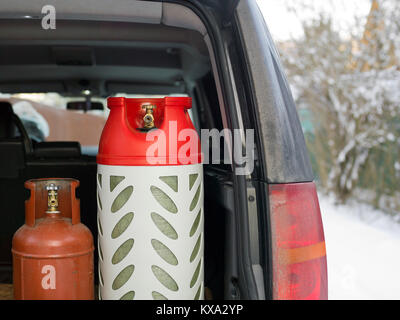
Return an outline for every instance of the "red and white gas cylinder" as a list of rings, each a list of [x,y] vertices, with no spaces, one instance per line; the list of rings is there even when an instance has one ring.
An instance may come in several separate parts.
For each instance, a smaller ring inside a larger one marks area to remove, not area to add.
[[[203,257],[204,230],[203,207],[203,172],[200,141],[188,113],[191,106],[191,99],[187,97],[167,97],[160,99],[142,99],[108,98],[110,113],[102,134],[99,145],[97,186],[98,194],[99,266],[99,290],[101,299],[203,299],[204,292]]]
[[[80,202],[75,196],[75,189],[79,186],[79,181],[72,179],[56,179],[39,179],[26,181],[24,186],[30,190],[30,197],[25,204],[25,224],[15,233],[12,244],[13,262],[13,274],[14,296],[16,300],[94,300],[93,254],[94,250],[92,234],[89,229],[80,222]]]

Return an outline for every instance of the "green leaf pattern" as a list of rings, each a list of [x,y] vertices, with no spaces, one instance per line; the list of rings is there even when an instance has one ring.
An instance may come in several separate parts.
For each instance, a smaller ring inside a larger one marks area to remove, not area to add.
[[[133,192],[133,186],[129,185],[116,194],[112,202],[110,210],[107,214],[113,214],[122,215],[112,229],[111,239],[117,239],[124,233],[131,223],[134,217],[134,212],[124,212],[124,207],[131,197]],[[134,242],[134,238],[129,238],[123,242],[113,254],[110,262],[114,265],[120,265],[126,258],[133,249]],[[119,273],[114,278],[112,281],[112,289],[117,290],[123,287],[133,275],[135,267],[132,263],[121,268]],[[98,190],[99,216],[98,221],[99,237],[104,237],[101,221],[101,212],[103,209],[100,196],[102,189],[102,182],[108,177],[98,173]],[[118,185],[126,178],[122,176],[110,176],[109,179],[110,192],[113,192]],[[122,300],[133,300],[135,296],[135,291],[131,290],[124,293],[120,298]],[[104,286],[104,282],[101,269],[101,263],[99,263],[99,270],[100,286]],[[104,259],[102,249],[99,240],[99,255],[103,263]],[[98,298],[101,298],[100,293]]]
[[[179,236],[168,217],[172,217],[168,214],[179,214],[178,208],[173,199],[175,195],[166,189],[164,189],[162,183],[158,186],[151,186],[151,191],[155,200],[165,209],[164,214],[152,212],[152,220],[162,234],[167,236],[170,240],[176,240]],[[160,239],[152,239],[152,246],[162,260],[168,263],[168,267],[171,273],[167,273],[167,271],[154,264],[152,268],[154,276],[167,288],[173,291],[179,290],[176,280],[173,278],[174,270],[173,266],[177,266],[179,262],[177,257],[166,243],[161,241]],[[202,247],[202,232],[198,232],[199,226],[202,221],[202,212],[200,207],[197,214],[193,218],[190,230],[186,231],[191,238],[198,233],[197,240],[188,258],[193,269],[192,277],[187,286],[193,288],[198,282],[201,273],[202,259],[196,260]],[[188,191],[192,196],[189,207],[184,214],[190,214],[197,208],[201,197],[202,187],[201,181],[195,189],[197,191],[192,190],[195,185],[199,175],[196,173],[188,175]],[[158,178],[175,192],[178,190],[179,180],[177,176],[163,176]],[[164,294],[154,290],[152,294],[154,300],[163,299],[167,299]],[[192,298],[200,299],[201,288],[202,284],[200,284],[195,296]]]
[[[163,287],[151,288],[151,295],[154,300],[167,300],[170,292],[179,292],[180,288],[196,288],[192,297],[196,300],[200,299],[203,287],[202,276],[202,257],[199,253],[203,251],[203,233],[200,227],[203,223],[203,215],[200,200],[202,196],[202,181],[198,179],[199,173],[194,173],[183,176],[158,176],[160,182],[150,186],[150,192],[159,205],[157,208],[149,208],[148,214],[155,227],[154,230],[158,231],[155,237],[149,241],[160,262],[149,266],[149,270]],[[97,179],[99,211],[99,218],[103,211],[101,196],[102,185],[107,186],[103,191],[114,193],[111,207],[109,212],[102,214],[114,214],[119,216],[118,220],[112,228],[111,239],[105,241],[119,241],[120,244],[111,257],[104,257],[99,244],[99,252],[101,259],[106,258],[114,265],[121,266],[117,275],[112,280],[112,290],[122,289],[128,281],[134,275],[135,265],[131,263],[136,261],[129,258],[130,253],[135,251],[135,241],[132,234],[127,234],[126,231],[135,220],[136,214],[146,214],[141,212],[131,212],[132,208],[127,204],[135,190],[134,185],[128,185],[124,176],[110,176],[103,174],[98,174]],[[179,256],[173,251],[174,245],[181,236],[185,239],[197,239],[191,251],[187,253],[187,257]],[[179,263],[190,264],[192,276],[188,282],[178,284],[177,275]],[[172,217],[179,214],[192,216],[188,230],[180,230],[174,225]],[[174,199],[179,196],[182,191],[186,196],[190,195],[189,208],[179,207]],[[133,300],[138,290],[127,286],[126,292],[121,294],[120,300]],[[104,238],[100,217],[98,221],[99,236]],[[100,286],[104,285],[100,265],[99,267]],[[182,184],[184,177],[187,182]],[[185,185],[187,190],[181,189]]]

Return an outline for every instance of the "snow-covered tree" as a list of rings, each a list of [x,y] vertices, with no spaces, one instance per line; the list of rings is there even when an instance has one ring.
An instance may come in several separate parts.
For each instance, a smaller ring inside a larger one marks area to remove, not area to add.
[[[335,192],[340,200],[345,201],[354,191],[362,173],[367,167],[371,168],[372,152],[393,152],[392,148],[399,148],[400,94],[400,0],[384,0],[371,2],[371,11],[368,19],[360,20],[355,18],[355,23],[359,23],[359,28],[344,30],[335,26],[329,13],[320,13],[302,22],[304,36],[280,46],[284,66],[285,65],[298,107],[311,110],[314,122],[314,136],[307,142],[318,163],[318,171],[321,184],[329,190]],[[374,189],[375,182],[371,180],[371,189]],[[357,32],[362,27],[365,31],[361,33]]]

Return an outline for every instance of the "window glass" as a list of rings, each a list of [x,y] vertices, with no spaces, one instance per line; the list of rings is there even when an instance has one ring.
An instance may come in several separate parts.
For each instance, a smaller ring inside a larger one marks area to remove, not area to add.
[[[98,151],[98,146],[101,134],[109,113],[106,98],[93,97],[89,100],[93,103],[97,103],[96,110],[82,110],[82,106],[85,106],[85,97],[65,97],[57,93],[30,93],[4,94],[0,93],[0,100],[11,102],[15,114],[20,118],[29,136],[34,142],[55,141],[76,141],[81,144],[82,154],[95,156]],[[121,96],[129,98],[162,98],[166,95],[146,95],[119,93],[114,96]],[[70,109],[73,107],[72,102],[80,102],[79,108]],[[188,96],[180,94],[172,94],[169,96]],[[190,109],[189,114],[193,122],[193,115]]]
[[[106,104],[106,99],[98,98],[92,98],[91,102],[100,102],[104,106],[104,110],[87,110],[89,111],[67,109],[67,103],[75,101],[85,102],[85,98],[81,97],[64,97],[56,93],[41,93],[27,94],[21,93],[19,94],[0,94],[0,99],[11,103],[15,114],[21,119],[29,136],[34,142],[53,141],[78,141],[81,145],[83,154],[95,155],[102,130],[106,121],[109,109],[105,108]]]

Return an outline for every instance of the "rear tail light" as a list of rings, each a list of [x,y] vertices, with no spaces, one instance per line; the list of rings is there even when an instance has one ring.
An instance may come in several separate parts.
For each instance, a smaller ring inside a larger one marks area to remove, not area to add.
[[[273,284],[273,298],[286,300],[313,299],[327,299],[328,294],[327,279],[327,267],[324,234],[319,205],[315,185],[311,183],[279,184],[269,186],[271,217]]]

